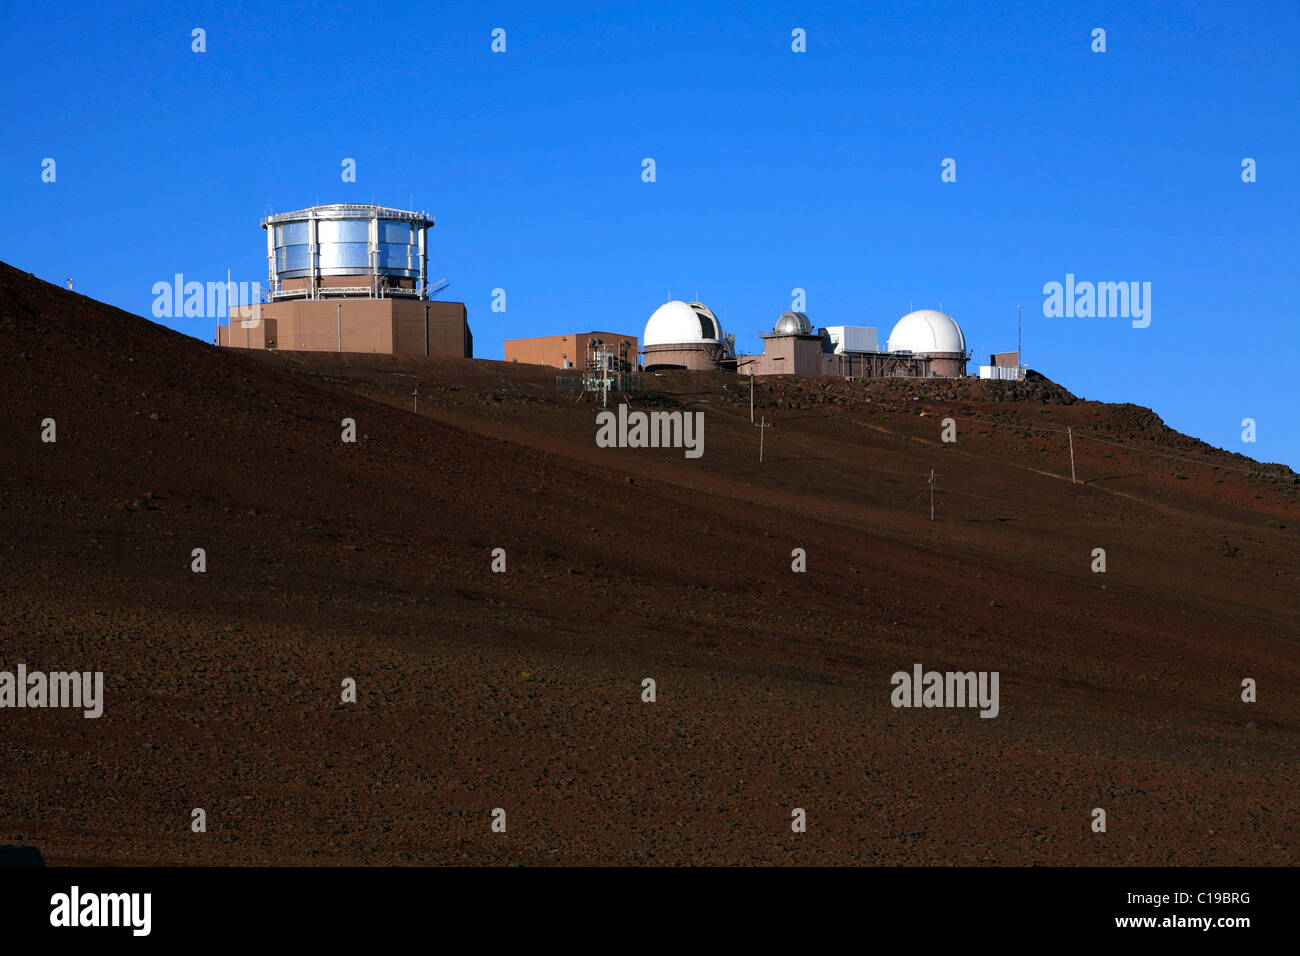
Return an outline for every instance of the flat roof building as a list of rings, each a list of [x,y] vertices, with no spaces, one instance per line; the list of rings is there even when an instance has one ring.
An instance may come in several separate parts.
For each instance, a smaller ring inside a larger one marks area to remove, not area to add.
[[[638,351],[638,338],[634,336],[602,331],[592,331],[583,333],[569,333],[557,335],[504,340],[504,361],[551,366],[564,369],[580,369],[584,367],[587,351],[593,341],[613,350],[612,354],[619,355],[622,348],[626,344],[626,359],[620,358],[627,366],[623,371],[634,371],[637,363]]]

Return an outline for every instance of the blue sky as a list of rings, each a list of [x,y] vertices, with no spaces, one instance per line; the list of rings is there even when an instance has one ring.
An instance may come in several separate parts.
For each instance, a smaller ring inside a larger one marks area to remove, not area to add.
[[[1296,3],[896,4],[725,3],[364,5],[335,3],[1,4],[0,259],[138,314],[150,315],[156,281],[266,279],[263,214],[329,202],[376,202],[433,213],[431,274],[452,280],[442,296],[467,302],[478,357],[501,359],[503,338],[604,328],[636,334],[668,295],[705,301],[751,351],[801,287],[816,325],[863,324],[887,331],[910,307],[942,307],[961,323],[977,360],[1015,346],[1017,303],[1024,306],[1025,361],[1085,398],[1150,406],[1173,427],[1229,449],[1300,468],[1300,269],[1297,106],[1300,102],[1300,17]],[[1043,286],[1070,273],[1083,280],[1151,282],[1152,325],[1138,330],[1123,318],[1045,318]],[[211,342],[214,319],[165,319],[177,329]],[[1258,442],[1242,443],[1242,418],[1257,420]],[[941,183],[941,161],[956,159],[957,182]],[[1242,183],[1243,158],[1257,161],[1257,183]],[[492,29],[506,30],[506,53],[491,52]],[[341,181],[343,158],[356,159],[357,182]],[[56,182],[41,182],[43,158],[56,159]],[[793,29],[806,30],[807,53],[791,51]],[[191,51],[193,28],[206,30],[206,53]],[[496,287],[506,289],[507,312],[490,311]],[[657,182],[641,181],[644,157],[655,159]],[[1096,27],[1106,29],[1106,53],[1091,52]]]

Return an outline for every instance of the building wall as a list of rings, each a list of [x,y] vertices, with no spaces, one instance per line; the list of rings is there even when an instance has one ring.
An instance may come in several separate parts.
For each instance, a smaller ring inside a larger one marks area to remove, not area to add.
[[[844,326],[829,326],[825,328],[835,345],[835,352],[874,352],[878,350],[878,329],[870,327]]]
[[[277,334],[277,324],[275,319],[263,316],[245,318],[232,310],[230,325],[219,327],[218,337],[220,344],[230,347],[261,349],[268,347],[267,342],[274,342]]]
[[[261,304],[260,319],[245,320],[233,309],[226,332],[218,331],[219,342],[234,347],[291,350],[361,352],[472,357],[472,340],[463,303],[392,299],[346,298],[329,300],[292,300]],[[428,319],[426,350],[426,308]]]
[[[944,352],[929,353],[930,363],[930,372],[932,376],[953,378],[966,376],[966,358],[964,353]]]
[[[464,304],[451,302],[393,300],[394,350],[396,354],[472,357],[472,347]]]
[[[547,365],[562,368],[578,368],[581,364],[584,347],[579,344],[580,340],[577,334],[558,335],[508,340],[504,342],[504,360],[528,364]]]
[[[288,301],[262,305],[262,315],[278,320],[278,335],[272,347],[289,350],[393,353],[392,300],[372,299],[338,299],[334,300]]]
[[[564,368],[566,360],[570,368],[581,369],[586,358],[587,342],[592,338],[600,339],[607,345],[616,345],[623,340],[629,343],[628,360],[631,365],[636,365],[638,350],[638,337],[603,331],[592,331],[584,333],[570,333],[558,335],[506,340],[504,344],[504,360],[522,363],[544,365]]]
[[[989,365],[996,367],[1015,367],[1019,365],[1019,352],[1012,352],[992,353]]]
[[[1026,371],[1018,366],[1005,366],[991,365],[989,366],[980,366],[979,375],[980,379],[1005,380],[1024,380]]]
[[[647,346],[644,350],[643,364],[646,370],[679,368],[698,371],[714,371],[719,369],[722,350],[721,346],[690,344],[673,345]]]
[[[738,369],[742,374],[769,375],[788,374],[806,376],[823,375],[845,377],[888,377],[899,376],[922,377],[930,373],[930,363],[925,357],[863,352],[824,353],[820,337],[790,335],[786,336],[767,336],[764,340],[764,354],[748,357]]]
[[[769,335],[764,340],[764,352],[757,356],[752,356],[749,364],[740,367],[740,371],[760,375],[790,374],[795,375],[814,375],[830,374],[832,355],[824,355],[820,337],[799,335]]]

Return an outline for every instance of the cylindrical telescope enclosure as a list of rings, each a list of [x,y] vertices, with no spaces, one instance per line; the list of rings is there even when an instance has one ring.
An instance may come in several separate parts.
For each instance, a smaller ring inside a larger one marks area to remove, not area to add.
[[[377,277],[414,281],[399,283],[422,298],[427,294],[422,281],[427,273],[425,231],[435,223],[427,214],[372,205],[333,204],[269,216],[260,223],[269,231],[270,280],[273,293],[281,290],[281,281],[308,279],[307,283],[291,282],[291,287],[303,286],[326,294],[332,288],[372,287],[376,290],[400,286]],[[342,286],[335,282],[320,284],[321,277],[357,276],[359,281]]]

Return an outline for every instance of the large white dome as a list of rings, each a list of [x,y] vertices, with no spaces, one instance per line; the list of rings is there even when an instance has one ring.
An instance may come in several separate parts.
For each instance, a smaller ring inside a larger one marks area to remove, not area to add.
[[[653,313],[646,324],[642,341],[643,347],[687,343],[721,343],[723,336],[722,329],[716,317],[706,306],[695,302],[690,303],[674,300],[662,305]]]
[[[914,311],[902,317],[894,327],[887,341],[889,352],[907,351],[917,353],[939,353],[943,352],[962,353],[966,351],[964,336],[958,324],[949,316],[939,311],[926,309]]]

